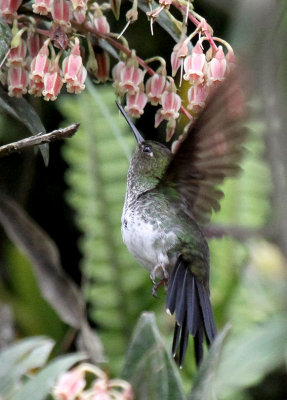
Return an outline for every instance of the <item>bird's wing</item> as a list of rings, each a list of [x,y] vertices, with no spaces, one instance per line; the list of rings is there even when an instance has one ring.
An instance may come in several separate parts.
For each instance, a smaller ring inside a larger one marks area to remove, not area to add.
[[[221,184],[224,178],[236,175],[240,169],[238,164],[243,154],[242,144],[247,133],[243,125],[246,114],[242,89],[237,70],[228,75],[224,82],[214,90],[208,99],[205,107],[199,116],[192,125],[186,137],[174,155],[159,185],[163,190],[174,188],[198,222],[205,223],[209,221],[212,210],[216,211],[220,209],[219,201],[224,194],[215,186]]]

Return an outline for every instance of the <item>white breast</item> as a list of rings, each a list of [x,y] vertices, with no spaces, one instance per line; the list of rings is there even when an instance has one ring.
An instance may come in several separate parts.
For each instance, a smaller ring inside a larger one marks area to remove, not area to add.
[[[137,261],[146,268],[151,271],[157,265],[168,267],[170,263],[170,261],[166,253],[164,243],[164,235],[159,230],[155,230],[152,224],[144,221],[142,218],[137,218],[136,214],[130,215],[128,211],[122,218],[122,234],[123,240],[128,249]]]

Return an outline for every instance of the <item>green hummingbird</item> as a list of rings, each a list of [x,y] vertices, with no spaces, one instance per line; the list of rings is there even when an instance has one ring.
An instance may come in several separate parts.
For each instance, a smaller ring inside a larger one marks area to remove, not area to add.
[[[242,98],[238,94],[238,85],[233,83],[233,79],[227,79],[226,83],[220,85],[209,98],[204,109],[192,124],[184,140],[174,154],[163,144],[150,140],[145,140],[125,112],[121,105],[116,103],[132,130],[137,141],[137,146],[130,163],[127,180],[127,188],[122,218],[122,234],[123,240],[129,251],[140,264],[149,270],[153,285],[154,296],[159,285],[164,283],[167,288],[166,309],[169,314],[175,314],[175,326],[172,350],[174,358],[179,348],[178,362],[182,368],[187,347],[189,334],[194,337],[194,349],[197,366],[201,361],[203,356],[204,335],[209,346],[216,336],[216,326],[210,301],[209,282],[209,249],[202,225],[209,221],[211,213],[220,209],[219,201],[224,194],[215,187],[227,177],[235,175],[240,169],[238,162],[242,156],[243,150],[242,143],[245,137],[245,130],[242,126]]]

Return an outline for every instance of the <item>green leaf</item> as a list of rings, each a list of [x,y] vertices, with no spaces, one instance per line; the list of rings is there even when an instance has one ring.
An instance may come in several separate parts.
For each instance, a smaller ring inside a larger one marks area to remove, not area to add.
[[[12,34],[10,29],[7,23],[1,18],[0,19],[0,66],[2,66],[2,64],[7,56],[8,51],[10,47],[10,45],[12,38]]]
[[[82,338],[91,357],[95,360],[102,361],[103,357],[103,353],[101,342],[91,329],[86,318],[86,311],[84,301],[81,292],[70,278],[64,271],[61,265],[59,252],[55,244],[51,239],[25,212],[20,206],[7,196],[0,194],[0,221],[8,236],[13,243],[26,254],[32,265],[40,288],[43,296],[54,309],[62,320],[77,329],[82,330]]]
[[[135,330],[131,344],[128,351],[125,365],[123,370],[122,377],[127,380],[132,384],[135,393],[135,397],[140,400],[156,400],[160,399],[167,400],[175,400],[186,399],[182,386],[179,375],[174,363],[164,345],[157,327],[153,313],[143,313],[140,318]]]
[[[254,384],[269,372],[284,364],[287,350],[287,345],[286,341],[287,335],[287,318],[285,313],[271,318],[263,324],[254,326],[246,332],[238,337],[230,338],[223,350],[222,357],[215,383],[215,390],[219,398],[225,398],[235,392]]]
[[[216,378],[216,372],[218,369],[222,353],[223,346],[230,331],[231,326],[227,325],[218,335],[210,348],[208,355],[204,359],[200,368],[195,378],[192,390],[189,399],[192,400],[212,400],[216,399],[214,392],[214,381]]]
[[[46,133],[44,125],[32,106],[23,98],[10,97],[4,89],[0,85],[0,107],[9,114],[18,120],[25,125],[30,132],[34,135],[40,133]],[[48,144],[44,144],[39,147],[44,160],[45,165],[48,165],[49,159],[49,148]]]
[[[60,357],[51,362],[51,363],[28,381],[22,387],[10,400],[44,400],[48,394],[51,390],[60,374],[64,372],[70,368],[76,363],[85,359],[86,358],[85,354],[77,353]]]
[[[46,362],[54,345],[53,340],[42,337],[33,337],[21,341],[6,348],[0,352],[0,395],[4,396],[6,394],[12,391],[20,378],[31,369],[42,367]]]

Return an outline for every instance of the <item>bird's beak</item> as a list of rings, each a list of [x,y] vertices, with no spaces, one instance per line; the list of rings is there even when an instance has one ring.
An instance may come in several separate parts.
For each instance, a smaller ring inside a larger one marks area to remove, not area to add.
[[[134,134],[138,144],[140,144],[145,141],[144,140],[144,139],[140,133],[132,122],[129,118],[128,116],[121,105],[116,101],[116,103],[120,111],[126,120],[132,130]]]

